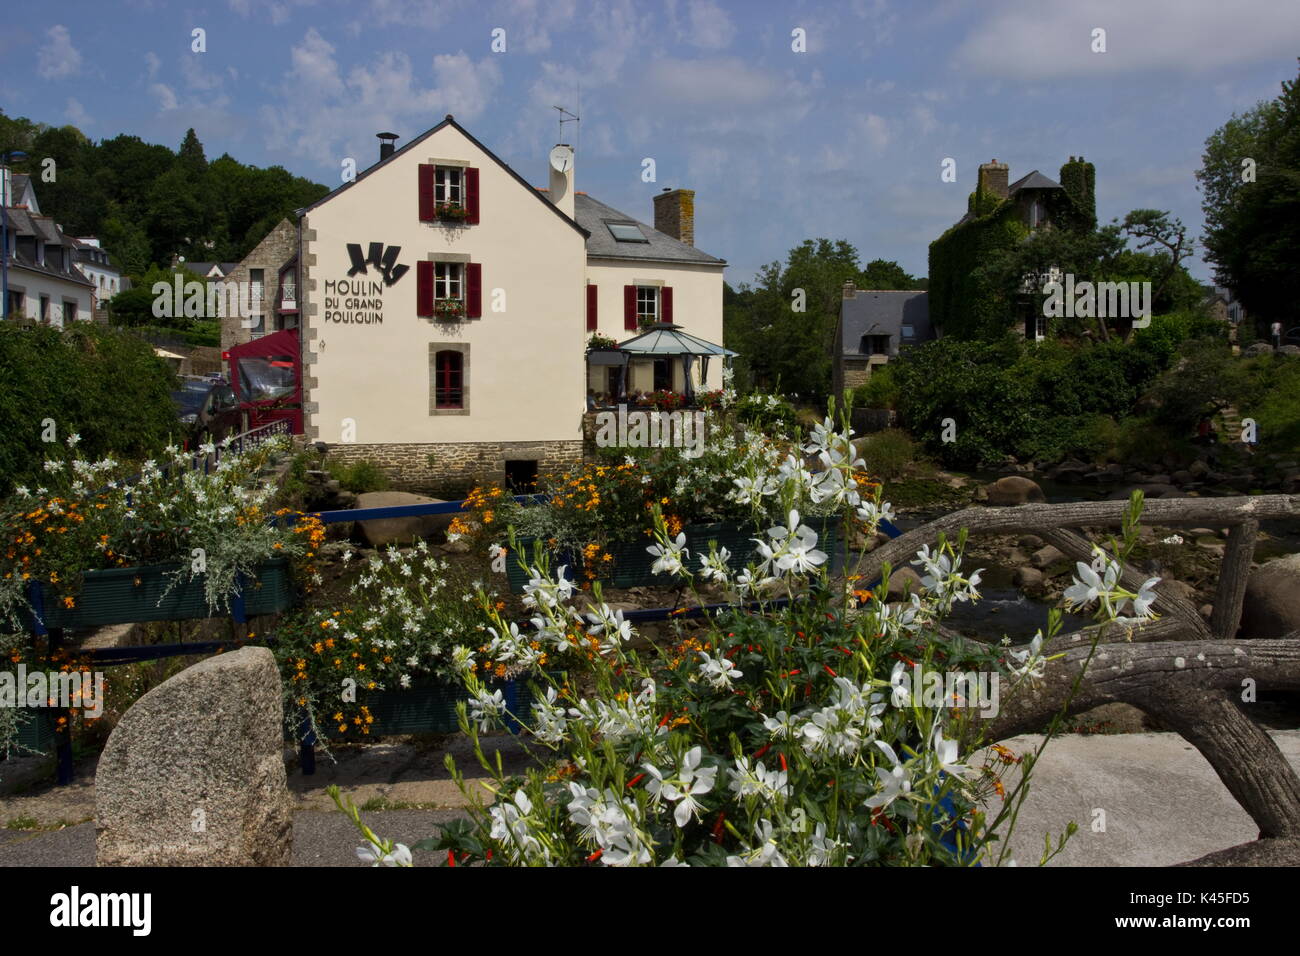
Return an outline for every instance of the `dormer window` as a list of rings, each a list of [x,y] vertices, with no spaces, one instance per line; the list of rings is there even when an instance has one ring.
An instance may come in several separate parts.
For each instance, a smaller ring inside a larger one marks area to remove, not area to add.
[[[644,235],[637,224],[629,222],[607,222],[606,225],[614,239],[619,242],[627,242],[648,243],[648,239]]]

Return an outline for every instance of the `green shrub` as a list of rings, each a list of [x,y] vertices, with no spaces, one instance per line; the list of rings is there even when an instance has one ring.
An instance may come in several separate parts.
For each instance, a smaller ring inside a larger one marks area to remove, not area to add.
[[[905,431],[898,429],[886,429],[869,436],[861,442],[859,450],[867,465],[867,471],[875,478],[893,479],[905,474],[908,466],[916,459],[917,451],[916,445]]]
[[[876,368],[868,380],[854,391],[854,407],[880,409],[897,407],[899,390],[893,374],[891,365],[884,365]]]
[[[0,324],[0,475],[0,494],[6,494],[17,484],[39,482],[47,450],[43,438],[52,422],[55,440],[63,441],[74,433],[80,436],[79,451],[84,458],[97,459],[111,453],[121,459],[151,457],[179,435],[178,415],[170,394],[177,384],[174,375],[149,344],[128,332],[91,323],[79,323],[66,329]]]
[[[346,490],[358,494],[385,490],[390,487],[390,481],[386,473],[374,462],[364,459],[350,463],[332,462],[328,463],[327,468],[333,478],[339,481],[341,486]]]
[[[1190,460],[1194,455],[1189,438],[1180,437],[1153,416],[1133,416],[1120,423],[1116,450],[1121,461],[1129,464],[1160,463],[1167,454]]]

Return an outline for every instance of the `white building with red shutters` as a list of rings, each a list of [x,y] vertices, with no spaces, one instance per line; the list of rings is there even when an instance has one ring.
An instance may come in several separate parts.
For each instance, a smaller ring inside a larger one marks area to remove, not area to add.
[[[693,191],[663,191],[654,200],[655,228],[574,190],[574,151],[562,146],[552,150],[549,188],[535,188],[450,117],[398,150],[384,133],[380,161],[299,214],[299,252],[304,431],[346,461],[367,458],[385,466],[399,487],[436,489],[507,477],[520,480],[582,455],[582,419],[591,393],[687,390],[683,363],[657,358],[635,359],[619,383],[604,367],[587,368],[586,347],[592,332],[620,342],[631,338],[648,322],[673,322],[699,339],[722,342],[723,261],[693,248]],[[691,367],[692,390],[720,387],[721,362]]]

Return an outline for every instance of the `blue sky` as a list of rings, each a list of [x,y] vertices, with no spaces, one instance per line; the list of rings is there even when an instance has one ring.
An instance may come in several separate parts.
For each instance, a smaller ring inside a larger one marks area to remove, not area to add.
[[[1195,174],[1205,138],[1232,114],[1278,94],[1281,80],[1296,77],[1300,42],[1300,4],[1292,0],[983,0],[800,2],[505,0],[211,0],[73,1],[8,7],[0,40],[0,109],[52,124],[74,123],[95,140],[126,132],[175,148],[193,125],[211,158],[226,152],[256,166],[276,164],[334,187],[346,156],[366,167],[378,154],[374,132],[391,128],[407,141],[450,113],[532,183],[545,184],[547,151],[557,141],[556,104],[582,113],[576,169],[579,188],[642,220],[652,220],[651,196],[666,186],[697,190],[696,245],[731,262],[726,279],[736,286],[806,237],[846,238],[868,259],[895,259],[913,274],[925,274],[928,243],[961,215],[979,163],[995,157],[1010,164],[1012,180],[1036,168],[1053,179],[1070,154],[1096,163],[1099,215],[1106,220],[1141,206],[1172,210],[1199,235],[1203,225]],[[940,182],[943,158],[957,160],[957,183]],[[642,159],[655,158],[657,182],[641,182]],[[194,28],[206,30],[206,52],[191,51]],[[1106,30],[1106,52],[1091,51],[1095,28]],[[490,49],[495,28],[505,30],[505,52]],[[805,32],[806,53],[792,50],[795,29]],[[1208,268],[1195,260],[1193,273],[1208,280]]]

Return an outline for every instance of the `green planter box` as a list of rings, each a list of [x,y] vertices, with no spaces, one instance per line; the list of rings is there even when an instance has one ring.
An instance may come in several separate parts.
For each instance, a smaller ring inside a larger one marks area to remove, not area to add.
[[[471,698],[463,686],[440,681],[416,682],[411,688],[370,692],[363,702],[375,719],[371,735],[396,735],[420,733],[454,733],[459,731],[456,705]],[[489,690],[501,690],[509,711],[519,717],[529,713],[534,695],[525,683],[510,680],[489,683]]]
[[[73,608],[67,608],[46,591],[43,620],[46,627],[83,628],[122,623],[213,617],[207,603],[201,578],[178,584],[164,597],[173,574],[181,565],[169,564],[93,571],[84,574],[82,589]],[[246,583],[243,592],[245,611],[248,616],[279,612],[292,606],[294,598],[287,559],[280,558],[265,562],[254,579]]]
[[[25,710],[26,721],[19,724],[17,740],[21,753],[26,752],[50,753],[54,750],[56,733],[55,726],[55,711],[47,708],[33,708]]]
[[[729,566],[738,570],[757,556],[756,538],[767,539],[766,527],[760,529],[730,521],[713,524],[688,526],[685,530],[687,547],[690,553],[687,563],[692,570],[698,571],[701,557],[708,555],[711,540],[730,551]],[[620,588],[643,586],[671,587],[678,580],[666,574],[653,574],[651,570],[657,558],[646,550],[655,541],[647,535],[643,540],[611,543],[605,550],[613,556],[613,569],[602,581],[605,585]],[[837,571],[843,567],[844,559],[840,531],[841,517],[808,517],[802,522],[818,533],[818,549],[830,555],[831,571]],[[528,579],[512,553],[507,558],[507,575],[512,593],[521,593]],[[575,579],[581,579],[580,562],[563,562],[552,556],[553,567],[561,563],[568,563]],[[531,556],[534,538],[519,539],[519,545]]]

